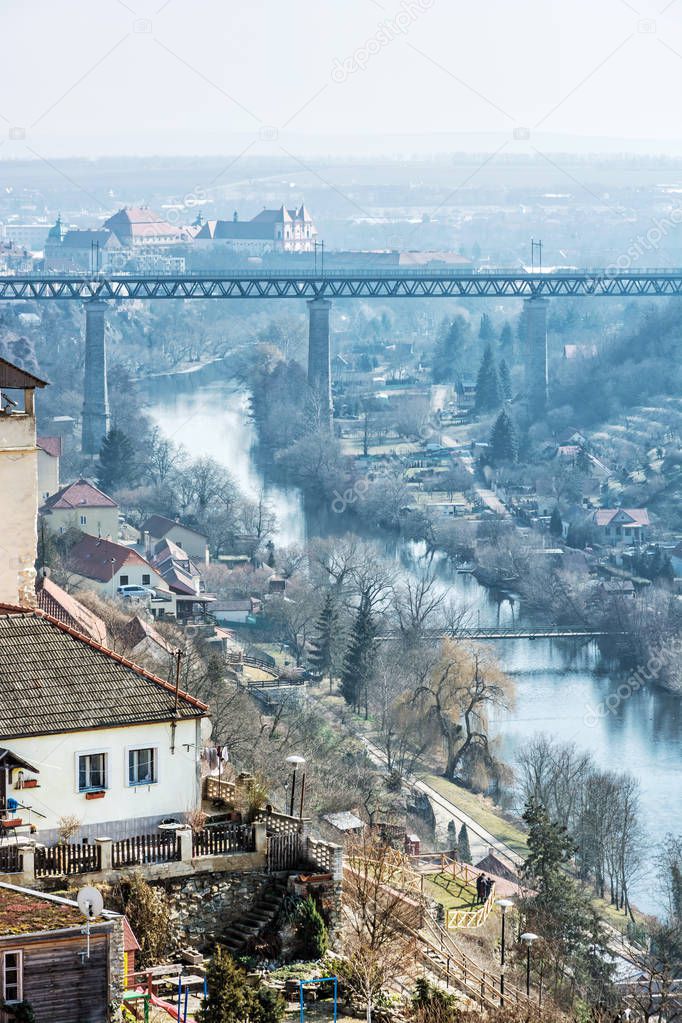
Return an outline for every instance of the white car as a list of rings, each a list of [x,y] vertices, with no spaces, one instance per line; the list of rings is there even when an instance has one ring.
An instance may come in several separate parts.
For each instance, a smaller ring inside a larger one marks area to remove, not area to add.
[[[131,585],[121,585],[117,589],[118,596],[124,599],[149,600],[155,596],[155,591],[151,588],[140,585]]]

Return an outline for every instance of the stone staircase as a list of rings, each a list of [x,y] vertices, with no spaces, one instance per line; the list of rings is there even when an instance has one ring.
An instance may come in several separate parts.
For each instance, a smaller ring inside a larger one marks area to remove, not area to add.
[[[246,949],[250,941],[258,937],[275,919],[280,909],[287,890],[287,882],[286,877],[273,877],[269,884],[265,887],[249,910],[228,925],[220,941],[233,956],[239,955]]]

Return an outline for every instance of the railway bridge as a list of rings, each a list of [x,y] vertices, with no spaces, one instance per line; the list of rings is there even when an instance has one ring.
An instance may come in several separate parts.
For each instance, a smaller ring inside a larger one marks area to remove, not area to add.
[[[95,455],[110,424],[106,376],[105,313],[107,303],[129,300],[294,299],[307,301],[309,319],[308,382],[318,401],[322,422],[332,423],[329,317],[333,299],[356,298],[404,299],[451,298],[518,298],[524,300],[526,385],[528,404],[541,415],[547,399],[547,299],[566,297],[672,297],[682,295],[682,269],[621,270],[611,266],[603,269],[571,269],[528,272],[522,269],[476,270],[459,268],[371,270],[336,269],[321,271],[271,270],[241,270],[179,274],[91,273],[40,273],[0,275],[0,301],[80,301],[86,309],[83,427],[83,451]]]

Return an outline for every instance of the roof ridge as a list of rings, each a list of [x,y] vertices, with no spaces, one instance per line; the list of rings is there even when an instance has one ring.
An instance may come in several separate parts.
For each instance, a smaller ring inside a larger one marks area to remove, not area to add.
[[[64,632],[124,666],[171,693],[175,694],[175,686],[148,671],[141,666],[91,639],[86,635],[60,621],[53,616],[39,608],[28,607],[19,605],[0,603],[0,612],[6,610],[12,613],[19,613],[46,619],[52,625]],[[208,706],[185,691],[178,689],[178,697],[202,710],[207,711]]]

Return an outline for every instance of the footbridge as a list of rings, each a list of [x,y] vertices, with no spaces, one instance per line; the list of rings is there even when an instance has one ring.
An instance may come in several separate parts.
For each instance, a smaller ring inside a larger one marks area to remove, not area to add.
[[[331,425],[332,409],[330,359],[330,315],[333,299],[517,298],[524,300],[526,391],[530,407],[541,415],[547,399],[547,300],[551,298],[600,297],[632,298],[673,297],[682,295],[682,269],[621,270],[616,265],[600,268],[530,271],[519,268],[487,270],[465,268],[397,269],[265,270],[259,269],[173,274],[54,272],[0,275],[0,301],[78,301],[84,303],[86,312],[85,397],[83,412],[83,451],[95,455],[110,424],[106,379],[105,304],[129,300],[294,299],[307,301],[309,318],[308,383],[317,400],[321,422]]]

